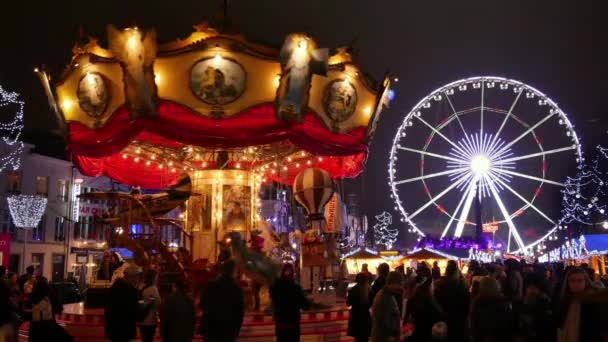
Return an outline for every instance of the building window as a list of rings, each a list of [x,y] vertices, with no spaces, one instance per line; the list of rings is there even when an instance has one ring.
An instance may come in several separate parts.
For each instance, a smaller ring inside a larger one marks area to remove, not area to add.
[[[37,227],[32,230],[32,235],[31,240],[34,241],[44,242],[45,224],[45,216],[43,215]]]
[[[21,188],[21,174],[17,171],[12,171],[7,173],[7,191],[10,193],[19,193]]]
[[[48,195],[48,177],[44,176],[37,176],[36,179],[36,194],[46,196]]]
[[[10,210],[8,209],[3,209],[5,210],[1,210],[2,214],[0,218],[0,232],[3,233],[8,233],[12,234],[12,240],[16,239],[15,232],[16,232],[16,228],[12,221],[12,218],[10,214]]]
[[[57,181],[57,199],[62,202],[67,202],[69,198],[68,191],[68,185],[66,180],[61,179]]]
[[[32,253],[31,256],[31,264],[35,269],[34,274],[39,275],[43,275],[44,267],[44,253]]]
[[[64,241],[65,239],[65,218],[63,217],[56,217],[55,223],[55,227],[54,240],[57,241]]]

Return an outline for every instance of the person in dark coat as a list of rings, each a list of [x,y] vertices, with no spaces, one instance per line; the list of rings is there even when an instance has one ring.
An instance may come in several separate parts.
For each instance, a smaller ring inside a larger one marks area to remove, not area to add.
[[[370,293],[370,297],[369,299],[370,303],[373,303],[375,297],[378,292],[383,289],[386,283],[386,279],[390,271],[389,265],[387,263],[383,263],[379,265],[377,269],[378,277],[373,283]]]
[[[356,285],[352,287],[348,293],[347,300],[347,304],[350,308],[350,314],[348,324],[348,336],[354,337],[355,342],[359,342],[368,341],[371,333],[371,320],[370,311],[371,304],[369,301],[369,297],[370,287],[368,274],[358,273],[355,279]]]
[[[416,287],[413,296],[407,301],[405,318],[404,323],[413,325],[414,329],[412,335],[407,338],[407,341],[430,341],[432,337],[432,329],[434,324],[442,321],[442,310],[433,296],[431,291],[432,279],[431,280],[428,273],[426,276],[421,275],[417,275],[416,280]]]
[[[450,260],[447,265],[444,277],[438,281],[434,294],[438,304],[443,310],[448,328],[448,336],[450,341],[466,341],[466,331],[467,319],[469,311],[470,299],[469,293],[455,261]]]
[[[163,342],[190,342],[194,338],[195,328],[195,316],[196,314],[194,302],[186,293],[186,287],[183,279],[177,279],[173,284],[172,289],[172,293],[166,300],[161,309],[160,333]]]
[[[473,342],[512,342],[512,316],[509,302],[500,292],[498,283],[493,277],[485,276],[480,279],[477,296],[473,299],[471,307],[471,334],[473,338]]]
[[[438,263],[436,260],[434,263],[433,261],[432,273],[432,277],[433,281],[438,280],[441,278],[441,271],[438,265]]]
[[[199,334],[204,336],[206,342],[231,342],[236,340],[239,335],[244,317],[244,308],[245,308],[243,291],[236,279],[237,269],[235,262],[231,259],[223,262],[220,268],[220,276],[209,283],[206,290],[202,295],[200,302],[200,307],[203,313],[199,328]]]
[[[558,340],[560,342],[580,341],[591,342],[598,342],[603,341],[607,333],[606,322],[606,310],[608,306],[602,303],[584,300],[585,298],[596,291],[593,287],[587,272],[581,268],[572,268],[567,273],[564,282],[556,316]]]
[[[112,341],[128,341],[135,338],[137,331],[137,316],[138,302],[139,298],[137,289],[132,285],[133,281],[132,279],[133,275],[125,275],[129,278],[120,278],[115,280],[108,292],[108,296],[105,309],[105,330],[106,338]]]
[[[380,342],[399,341],[401,332],[400,325],[401,322],[399,308],[395,299],[395,296],[401,293],[403,289],[403,276],[398,272],[391,272],[386,278],[386,284],[375,297],[372,307],[373,316],[372,317],[372,342]]]
[[[523,342],[546,341],[556,341],[556,328],[553,322],[552,305],[549,296],[545,293],[546,283],[543,274],[537,273],[531,273],[526,276],[524,280],[524,296],[521,302],[513,306],[518,339]]]
[[[288,263],[283,266],[280,277],[270,288],[270,297],[272,301],[273,315],[275,323],[275,330],[277,342],[299,342],[300,338],[300,322],[301,310],[305,310],[309,309],[309,303],[301,287],[294,281],[295,275],[294,266]]]

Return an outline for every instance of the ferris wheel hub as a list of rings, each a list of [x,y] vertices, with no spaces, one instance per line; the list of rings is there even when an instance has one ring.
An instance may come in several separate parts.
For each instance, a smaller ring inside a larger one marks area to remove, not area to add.
[[[472,158],[471,161],[470,165],[471,169],[475,175],[479,176],[483,176],[487,174],[491,167],[491,163],[489,158],[487,156],[483,155],[477,155]]]

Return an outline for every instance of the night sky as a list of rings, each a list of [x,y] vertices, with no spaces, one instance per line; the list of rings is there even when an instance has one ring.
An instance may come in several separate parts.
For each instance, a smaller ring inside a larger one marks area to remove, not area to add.
[[[535,87],[556,101],[572,120],[586,149],[608,140],[608,112],[606,108],[608,89],[608,29],[598,1],[492,1],[316,0],[296,1],[274,0],[232,0],[228,12],[230,22],[249,39],[279,47],[287,33],[298,31],[308,32],[324,47],[342,47],[357,38],[359,51],[354,60],[367,72],[379,80],[387,69],[401,81],[393,86],[397,95],[390,108],[383,113],[371,147],[367,168],[362,178],[350,186],[369,194],[362,197],[364,211],[371,215],[394,207],[388,196],[387,163],[391,140],[406,113],[424,96],[439,86],[461,78],[480,75],[493,75],[516,79]],[[46,64],[54,75],[58,75],[71,56],[71,48],[78,37],[80,26],[90,35],[105,39],[105,24],[110,23],[121,25],[156,26],[159,42],[187,36],[192,30],[192,25],[213,18],[221,1],[123,1],[28,1],[14,2],[0,14],[2,45],[0,81],[4,87],[20,92],[26,100],[26,137],[47,153],[60,154],[62,149],[48,132],[53,125],[42,90],[32,70],[38,64]]]

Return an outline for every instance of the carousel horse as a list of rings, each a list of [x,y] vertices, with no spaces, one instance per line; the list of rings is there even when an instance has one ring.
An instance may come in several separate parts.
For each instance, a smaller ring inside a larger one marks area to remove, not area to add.
[[[279,274],[280,270],[280,265],[272,260],[272,259],[259,252],[248,249],[241,237],[241,234],[237,232],[231,232],[226,235],[225,240],[230,242],[231,254],[239,264],[243,265],[244,270],[246,275],[251,278],[266,284],[272,284]]]

